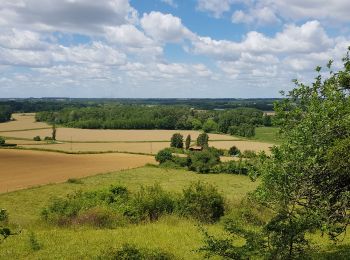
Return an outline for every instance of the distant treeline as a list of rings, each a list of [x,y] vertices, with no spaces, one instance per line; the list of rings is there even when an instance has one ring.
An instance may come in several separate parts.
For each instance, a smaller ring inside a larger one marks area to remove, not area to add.
[[[194,130],[202,130],[206,132],[217,132],[245,136],[249,137],[255,134],[254,127],[260,125],[271,126],[271,116],[267,116],[260,110],[252,108],[239,108],[222,111],[206,110],[198,110],[182,106],[120,105],[104,105],[97,107],[73,108],[65,108],[57,112],[50,111],[40,112],[36,114],[36,120],[59,124],[70,127],[92,129],[165,129]]]
[[[38,99],[30,98],[27,99],[0,99],[0,105],[7,105],[11,107],[12,111],[17,112],[27,112],[50,111],[57,111],[67,107],[85,107],[92,106],[124,104],[125,105],[155,105],[178,106],[184,106],[197,109],[204,110],[227,109],[231,109],[243,107],[247,107],[259,109],[265,111],[273,111],[273,103],[279,99],[224,99],[130,99],[126,98],[110,99],[103,98],[99,99],[92,99],[76,98],[72,99],[68,98],[42,98]]]
[[[0,105],[0,123],[3,122],[9,121],[11,119],[12,111],[11,107],[6,105]]]

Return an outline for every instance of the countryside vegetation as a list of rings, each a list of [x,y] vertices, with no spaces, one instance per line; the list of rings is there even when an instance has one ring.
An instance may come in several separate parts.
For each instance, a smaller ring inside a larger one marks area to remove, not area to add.
[[[333,72],[332,60],[323,68],[317,66],[315,81],[310,85],[294,80],[295,88],[279,100],[274,100],[274,116],[264,113],[265,107],[270,107],[271,100],[247,101],[210,100],[196,101],[119,100],[33,101],[5,101],[0,104],[0,147],[1,167],[7,172],[0,174],[4,188],[0,187],[0,259],[205,259],[348,259],[350,254],[350,237],[348,233],[350,201],[350,59],[348,51],[343,60],[343,68]],[[116,145],[140,147],[147,144],[147,152],[138,148],[127,154]],[[32,175],[23,174],[25,167],[19,165],[19,160],[27,160]],[[76,175],[72,167],[79,160],[80,173]],[[68,166],[63,170],[69,174],[62,175],[59,170],[65,161]],[[34,161],[34,153],[40,153],[43,159]],[[103,147],[93,151],[93,145]],[[253,144],[256,149],[246,149]]]

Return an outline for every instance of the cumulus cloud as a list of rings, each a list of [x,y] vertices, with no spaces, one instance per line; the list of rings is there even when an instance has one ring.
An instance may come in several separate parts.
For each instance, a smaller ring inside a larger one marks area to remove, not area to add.
[[[161,0],[161,2],[165,3],[172,7],[177,8],[177,3],[173,0]]]
[[[102,31],[103,26],[112,25],[120,25],[129,22],[137,22],[137,11],[131,7],[128,0],[101,0],[97,1],[93,0],[52,0],[48,1],[36,0],[19,0],[15,1],[9,0],[3,0],[1,4],[0,13],[0,24],[3,26],[10,26],[19,25],[33,29],[53,31],[58,30],[72,32],[81,32],[98,33]]]
[[[231,0],[198,0],[197,4],[197,8],[198,10],[211,13],[215,18],[217,18],[221,17],[222,14],[228,11],[230,11],[231,5],[233,1]]]
[[[141,20],[141,25],[144,30],[146,34],[150,36],[157,41],[166,42],[178,42],[186,38],[192,37],[193,33],[186,28],[182,23],[181,19],[170,14],[165,14],[158,12],[153,11],[148,14],[144,14]]]

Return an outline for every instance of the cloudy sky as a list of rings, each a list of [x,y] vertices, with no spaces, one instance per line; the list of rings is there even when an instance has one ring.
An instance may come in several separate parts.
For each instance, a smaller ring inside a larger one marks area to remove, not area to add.
[[[0,0],[0,97],[46,97],[50,96],[75,97],[175,97],[179,98],[200,97],[216,98],[279,97],[279,90],[287,90],[293,87],[291,80],[297,78],[308,83],[315,76],[313,68],[317,65],[324,65],[331,58],[335,59],[335,67],[340,66],[340,61],[350,43],[350,0],[138,0]]]

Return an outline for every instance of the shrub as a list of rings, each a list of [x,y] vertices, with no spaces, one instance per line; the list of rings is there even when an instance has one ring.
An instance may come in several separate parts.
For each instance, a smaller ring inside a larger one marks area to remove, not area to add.
[[[108,253],[108,255],[105,255],[101,258],[106,259],[131,260],[171,260],[176,258],[171,254],[163,251],[164,250],[158,249],[151,250],[149,249],[141,249],[131,244],[124,244],[121,248],[114,252]]]
[[[159,151],[155,157],[156,161],[160,163],[161,164],[167,161],[171,161],[173,159],[173,155],[172,155],[171,151],[167,150],[168,149],[164,149],[160,151]]]
[[[46,141],[52,141],[53,140],[52,137],[47,136],[43,139]]]
[[[183,136],[179,133],[175,133],[171,138],[171,142],[170,146],[176,148],[183,148]]]
[[[159,217],[165,214],[169,214],[173,212],[175,205],[175,201],[171,194],[163,190],[160,185],[156,184],[156,185],[148,187],[142,187],[140,191],[134,196],[128,204],[128,208],[125,213],[131,220],[135,222],[148,220],[149,221],[153,221],[158,220]]]
[[[41,141],[41,140],[40,136],[36,136],[32,139],[35,141]]]
[[[0,209],[0,223],[3,222],[3,223],[7,223],[8,221],[8,217],[9,217],[6,209]]]
[[[211,168],[211,172],[216,173],[222,173],[235,174],[239,174],[248,175],[248,169],[247,164],[241,161],[235,162],[237,161],[227,161],[229,162],[224,162],[214,166],[214,167]]]
[[[240,150],[235,146],[234,146],[230,147],[230,148],[228,152],[229,155],[232,156],[236,156],[240,154]]]
[[[219,163],[220,159],[219,154],[211,152],[210,150],[202,150],[204,151],[190,153],[189,159],[189,165],[190,163],[189,169],[195,171],[202,173],[208,173],[212,167]]]
[[[250,158],[248,159],[256,158],[257,156],[256,152],[251,150],[246,150],[240,155],[244,158]]]
[[[42,246],[39,242],[37,238],[33,232],[30,232],[29,237],[29,243],[30,247],[33,251],[37,251],[41,249],[42,247]]]
[[[76,184],[82,184],[83,183],[82,180],[74,178],[69,178],[67,181],[67,183]]]
[[[200,221],[210,223],[218,221],[220,217],[224,215],[225,209],[223,196],[218,192],[217,188],[212,185],[208,184],[204,184],[200,182],[192,184],[187,188],[183,190],[182,196],[178,204],[178,210],[181,215],[186,216],[190,216]]]
[[[5,143],[5,138],[0,136],[0,145],[4,145]]]

